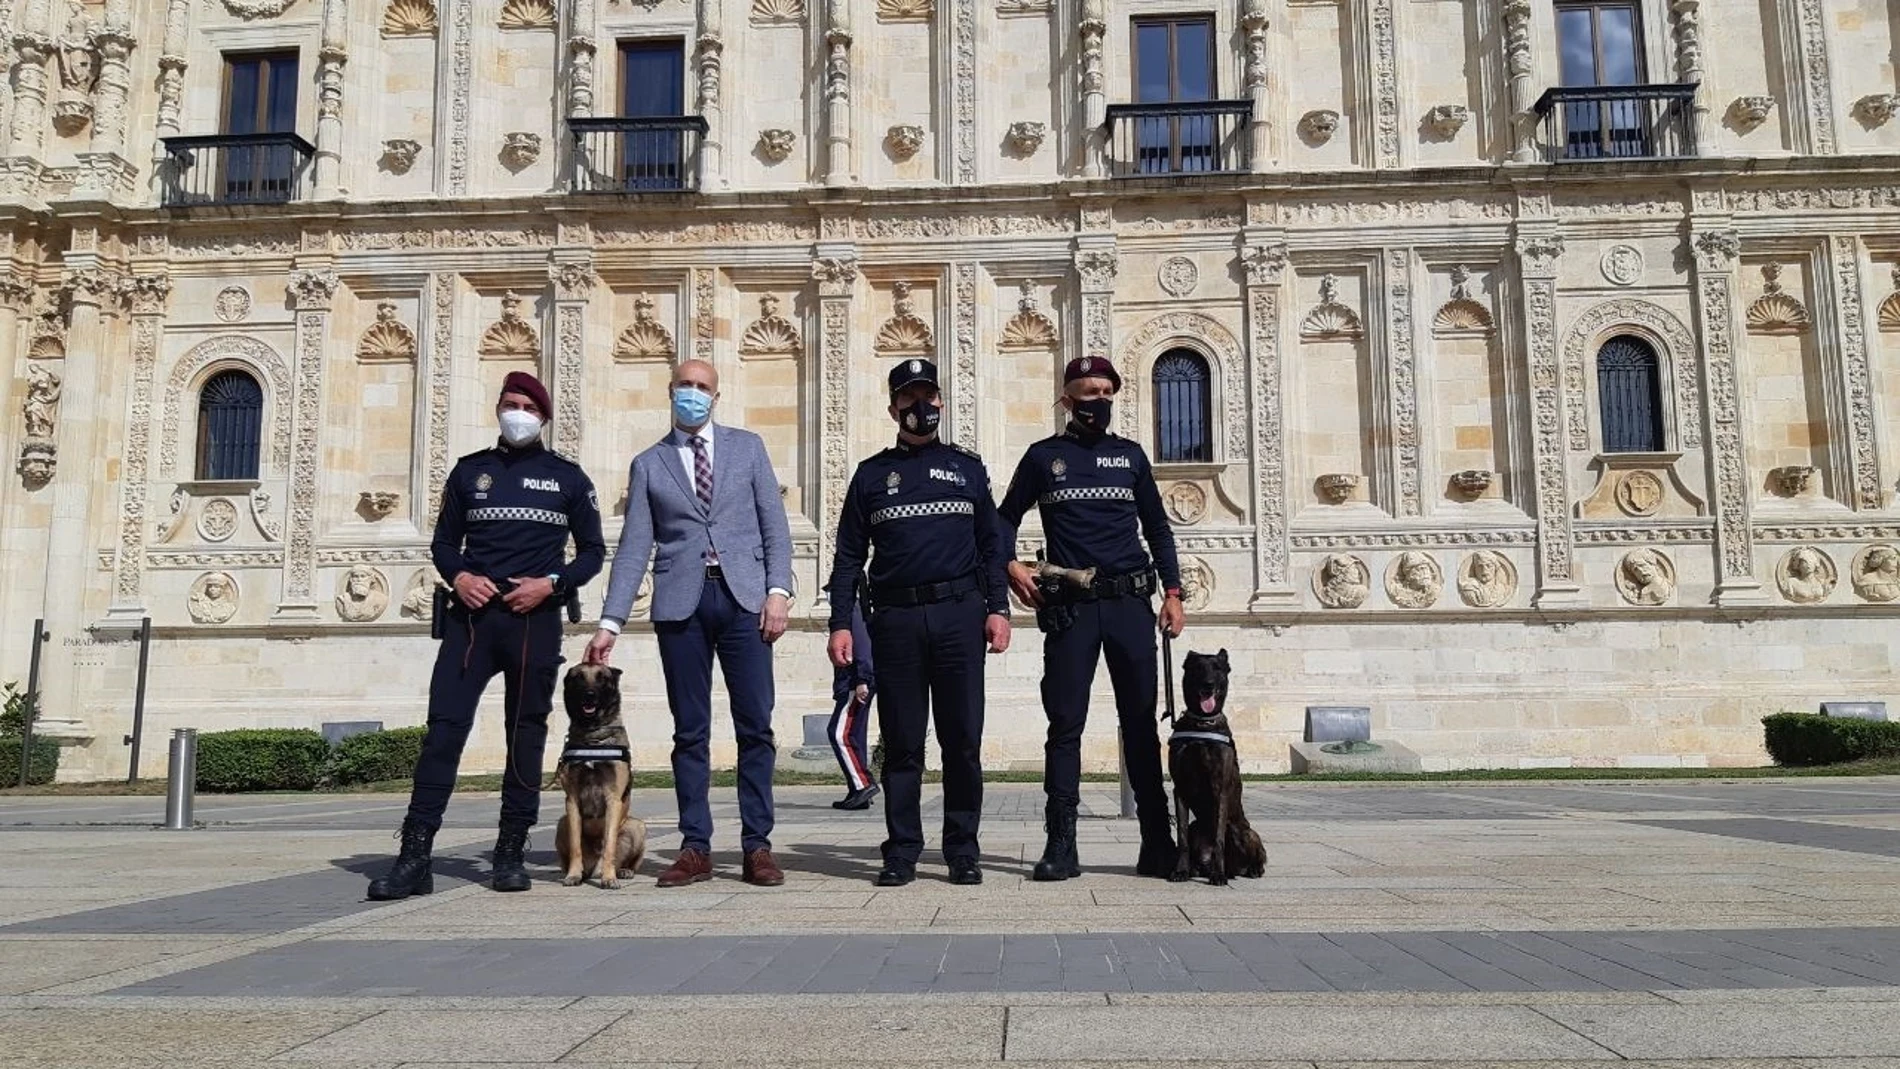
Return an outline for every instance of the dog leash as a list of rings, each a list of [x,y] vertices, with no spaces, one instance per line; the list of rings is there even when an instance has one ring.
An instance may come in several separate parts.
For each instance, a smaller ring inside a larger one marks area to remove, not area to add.
[[[1165,703],[1164,718],[1171,726],[1174,722],[1176,714],[1172,664],[1172,638],[1164,628],[1162,634],[1163,668],[1163,678],[1165,690]]]

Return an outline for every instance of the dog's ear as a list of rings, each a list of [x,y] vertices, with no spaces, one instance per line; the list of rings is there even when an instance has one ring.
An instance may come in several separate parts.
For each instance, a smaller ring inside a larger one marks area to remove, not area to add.
[[[1221,648],[1215,658],[1221,669],[1225,671],[1229,669],[1229,663],[1228,652],[1225,648]]]
[[[622,669],[615,667],[610,667],[609,671],[616,684],[622,676]]]

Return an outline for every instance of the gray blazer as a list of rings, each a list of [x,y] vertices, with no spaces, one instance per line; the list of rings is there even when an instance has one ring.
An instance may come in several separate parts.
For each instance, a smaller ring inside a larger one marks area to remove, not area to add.
[[[650,617],[657,622],[690,618],[699,602],[705,577],[701,561],[715,547],[726,583],[736,602],[748,612],[759,613],[769,587],[793,591],[789,526],[779,487],[762,439],[752,432],[713,424],[713,500],[709,510],[699,500],[692,475],[683,464],[673,430],[632,461],[625,520],[617,545],[601,617],[622,625],[629,616],[651,556],[654,577]]]

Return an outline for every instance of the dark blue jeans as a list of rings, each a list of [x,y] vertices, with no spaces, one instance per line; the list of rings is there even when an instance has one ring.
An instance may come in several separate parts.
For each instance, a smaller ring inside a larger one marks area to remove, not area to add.
[[[654,625],[675,730],[672,760],[683,848],[709,852],[713,830],[709,801],[712,668],[716,655],[728,690],[738,749],[738,794],[744,851],[768,847],[773,824],[772,778],[777,754],[771,722],[775,699],[771,649],[760,633],[760,615],[742,610],[720,579],[708,578],[694,615],[680,621],[656,621]]]

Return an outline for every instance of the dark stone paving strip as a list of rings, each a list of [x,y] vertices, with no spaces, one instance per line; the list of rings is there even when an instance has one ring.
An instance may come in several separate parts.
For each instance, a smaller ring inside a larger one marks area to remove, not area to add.
[[[1012,935],[887,935],[526,940],[316,941],[275,948],[121,988],[114,994],[279,997],[537,995],[756,995],[806,993],[1079,992],[1153,991],[1254,993],[1315,991],[1488,992],[1900,986],[1900,972],[1882,962],[1900,962],[1900,928],[1841,929],[1511,933],[1435,932],[1305,934],[1195,933]],[[1857,955],[1841,953],[1850,941]]]
[[[1783,820],[1766,818],[1723,818],[1699,820],[1641,820],[1627,821],[1632,824],[1757,841],[1806,846],[1886,857],[1900,857],[1900,831],[1857,827],[1808,821]],[[1846,815],[1834,810],[1830,815]]]

